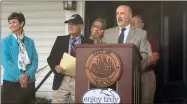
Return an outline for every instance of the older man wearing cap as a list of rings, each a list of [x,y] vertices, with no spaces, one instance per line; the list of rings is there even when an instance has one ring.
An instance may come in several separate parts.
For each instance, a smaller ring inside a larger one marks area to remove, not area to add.
[[[67,75],[63,74],[63,70],[64,71],[62,67],[60,67],[60,61],[63,56],[64,52],[68,53],[73,56],[76,57],[76,50],[74,46],[76,44],[92,44],[93,42],[93,41],[83,36],[81,36],[81,32],[83,27],[83,20],[79,14],[75,14],[71,16],[69,20],[68,20],[63,23],[68,23],[68,29],[69,35],[63,36],[58,36],[56,40],[49,56],[47,59],[47,61],[51,69],[54,73],[53,88],[52,103],[75,103],[75,78]]]

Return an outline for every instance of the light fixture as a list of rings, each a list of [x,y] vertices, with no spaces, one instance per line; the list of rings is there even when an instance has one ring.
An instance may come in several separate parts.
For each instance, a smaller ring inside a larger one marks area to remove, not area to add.
[[[63,6],[65,10],[76,10],[76,3],[78,2],[74,1],[63,1]]]

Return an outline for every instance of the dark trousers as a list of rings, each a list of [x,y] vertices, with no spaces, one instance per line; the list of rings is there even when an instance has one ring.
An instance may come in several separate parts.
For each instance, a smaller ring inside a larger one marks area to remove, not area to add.
[[[28,83],[27,88],[21,88],[21,87],[20,83],[16,82],[5,81],[4,79],[3,83],[1,95],[1,100],[2,104],[32,104],[34,102],[35,98],[35,82]]]

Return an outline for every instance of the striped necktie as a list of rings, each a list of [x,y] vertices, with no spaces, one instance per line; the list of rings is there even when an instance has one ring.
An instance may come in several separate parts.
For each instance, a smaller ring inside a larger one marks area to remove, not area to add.
[[[76,50],[74,46],[76,41],[75,37],[74,39],[73,37],[71,43],[71,48],[70,55],[76,57]]]

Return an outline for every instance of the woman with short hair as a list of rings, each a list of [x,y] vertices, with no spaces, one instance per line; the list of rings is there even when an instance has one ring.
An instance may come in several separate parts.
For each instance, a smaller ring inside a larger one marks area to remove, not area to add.
[[[35,48],[34,41],[30,38],[26,36],[25,35],[23,27],[24,27],[25,23],[25,19],[24,14],[20,13],[12,12],[8,18],[9,27],[11,31],[11,33],[7,36],[1,40],[1,60],[4,71],[3,76],[3,82],[2,97],[1,101],[6,104],[13,103],[24,104],[28,104],[32,103],[35,98],[35,73],[38,67],[38,55]]]

